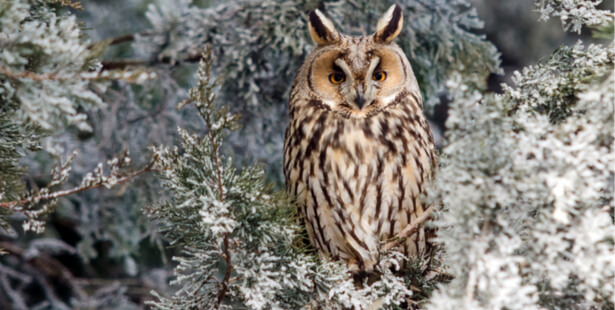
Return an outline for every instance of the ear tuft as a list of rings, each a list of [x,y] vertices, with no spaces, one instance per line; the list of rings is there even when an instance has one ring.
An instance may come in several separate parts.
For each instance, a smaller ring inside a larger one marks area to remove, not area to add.
[[[309,17],[309,21],[308,25],[310,34],[314,42],[319,45],[326,45],[333,44],[339,41],[340,37],[339,33],[335,29],[334,25],[329,19],[325,17],[323,13],[317,9],[310,12]]]
[[[377,26],[377,30],[374,36],[375,41],[381,43],[389,43],[398,36],[402,29],[403,25],[403,16],[401,8],[396,4],[391,6],[383,16],[379,19]]]

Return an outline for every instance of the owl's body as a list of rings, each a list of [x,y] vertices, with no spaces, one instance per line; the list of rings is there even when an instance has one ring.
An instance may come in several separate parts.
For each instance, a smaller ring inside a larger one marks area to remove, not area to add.
[[[310,240],[322,256],[343,260],[359,270],[371,270],[378,260],[378,252],[381,242],[395,236],[425,210],[419,196],[424,193],[424,184],[431,176],[436,161],[435,150],[429,126],[423,114],[421,96],[409,62],[400,48],[391,41],[401,30],[401,10],[394,5],[379,23],[379,30],[373,36],[349,37],[337,33],[330,22],[318,10],[310,15],[310,31],[318,46],[308,57],[298,73],[291,91],[289,107],[290,124],[286,133],[284,159],[284,170],[289,193],[297,197]],[[401,250],[409,257],[423,256],[429,247],[424,228],[406,240]]]

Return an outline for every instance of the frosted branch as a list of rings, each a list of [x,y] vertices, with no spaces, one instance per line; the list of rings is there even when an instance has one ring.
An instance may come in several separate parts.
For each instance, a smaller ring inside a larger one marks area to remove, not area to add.
[[[28,219],[24,224],[24,230],[31,230],[41,233],[44,231],[44,222],[40,218],[52,211],[59,198],[89,190],[104,187],[108,189],[131,180],[142,174],[153,171],[158,158],[156,153],[151,162],[143,168],[137,171],[128,173],[124,172],[126,166],[130,164],[131,160],[127,153],[108,161],[110,172],[108,176],[104,174],[102,162],[93,172],[87,174],[83,179],[80,186],[70,189],[51,192],[51,188],[64,183],[67,179],[71,171],[70,164],[76,154],[75,151],[64,163],[60,162],[53,170],[52,179],[47,186],[39,190],[33,190],[20,200],[0,202],[0,207],[8,209],[14,212],[23,212]],[[36,207],[39,203],[43,203],[42,206]]]

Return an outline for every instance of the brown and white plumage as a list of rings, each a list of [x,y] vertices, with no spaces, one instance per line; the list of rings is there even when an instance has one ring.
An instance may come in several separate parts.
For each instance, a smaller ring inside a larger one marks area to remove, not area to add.
[[[284,157],[284,169],[288,191],[297,197],[311,242],[322,256],[343,260],[358,270],[371,270],[378,260],[378,249],[382,242],[396,235],[419,216],[425,208],[419,197],[424,193],[426,181],[431,177],[436,161],[435,149],[428,123],[422,111],[422,98],[410,64],[403,52],[393,41],[402,29],[403,17],[399,6],[392,6],[379,21],[376,33],[370,36],[351,37],[338,33],[331,22],[318,10],[311,13],[309,21],[310,33],[317,45],[301,67],[292,87],[289,104],[290,123],[286,133]],[[425,230],[421,229],[406,241],[402,250],[410,257],[424,256],[429,246]]]

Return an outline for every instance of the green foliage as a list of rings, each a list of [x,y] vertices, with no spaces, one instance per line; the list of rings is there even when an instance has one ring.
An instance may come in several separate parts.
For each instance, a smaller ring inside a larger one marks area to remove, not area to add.
[[[222,304],[241,303],[243,298],[238,296],[228,300],[233,295],[247,294],[240,289],[246,290],[263,280],[252,276],[239,276],[247,271],[279,273],[283,265],[289,263],[288,258],[262,258],[265,253],[287,251],[292,243],[293,229],[289,224],[292,217],[281,212],[285,200],[270,195],[264,183],[262,169],[257,166],[248,166],[239,171],[231,165],[231,159],[220,154],[221,145],[229,130],[237,129],[236,116],[229,113],[227,107],[215,108],[213,89],[217,83],[211,80],[210,71],[212,60],[207,55],[199,69],[199,84],[190,93],[190,99],[181,104],[193,103],[206,124],[208,132],[204,138],[180,129],[181,149],[160,147],[153,150],[161,158],[157,166],[166,180],[163,185],[173,192],[173,200],[159,203],[146,210],[150,217],[158,221],[161,229],[172,245],[181,247],[183,255],[174,259],[179,262],[177,284],[184,285],[171,300],[156,294],[160,301],[151,305],[157,308],[218,308]]]
[[[217,308],[222,304],[232,304],[243,300],[238,296],[232,300],[226,300],[231,296],[242,293],[238,284],[232,284],[230,280],[249,270],[259,271],[268,268],[267,264],[276,264],[271,272],[280,272],[282,262],[272,256],[270,261],[262,257],[267,252],[278,252],[291,246],[293,233],[291,223],[292,217],[282,211],[285,200],[271,195],[264,183],[262,168],[257,166],[248,166],[239,171],[231,165],[231,159],[220,154],[221,145],[228,132],[237,128],[236,116],[229,113],[226,107],[216,108],[214,104],[215,96],[212,89],[218,84],[210,78],[211,58],[205,57],[199,69],[199,83],[190,93],[190,99],[179,106],[193,102],[205,123],[208,131],[204,138],[180,128],[181,149],[160,147],[153,150],[161,158],[157,166],[166,180],[163,185],[173,192],[173,200],[159,203],[147,209],[149,216],[159,222],[161,230],[171,244],[182,248],[183,256],[174,258],[179,262],[178,278],[174,283],[184,285],[171,300],[156,294],[162,301],[151,304],[157,308],[177,307],[182,308]],[[262,280],[253,276],[237,279],[232,282],[247,281],[245,289]]]
[[[583,1],[561,0],[537,0],[536,3],[537,10],[540,12],[542,20],[547,20],[550,15],[559,16],[564,30],[569,30],[580,33],[583,26],[595,27],[613,22],[613,12],[597,8],[603,0],[587,0]]]
[[[99,49],[90,50],[87,41],[83,40],[81,30],[74,16],[60,16],[42,2],[31,6],[28,1],[18,0],[8,0],[0,4],[0,30],[2,34],[0,41],[0,110],[0,125],[3,138],[0,143],[2,187],[4,195],[1,200],[15,199],[20,193],[19,178],[22,171],[18,162],[25,154],[25,150],[36,150],[40,147],[41,139],[68,126],[75,126],[81,130],[87,131],[92,130],[83,111],[103,104],[98,92],[104,92],[110,80],[143,81],[151,76],[141,71],[102,72],[94,58]]]
[[[5,200],[13,200],[18,198],[23,186],[17,177],[24,173],[24,169],[19,162],[25,150],[35,151],[38,147],[39,137],[41,130],[30,124],[25,124],[15,120],[15,112],[7,109],[0,114],[0,132],[2,132],[2,139],[0,142],[0,188],[2,188],[2,196],[0,196],[0,201]]]

